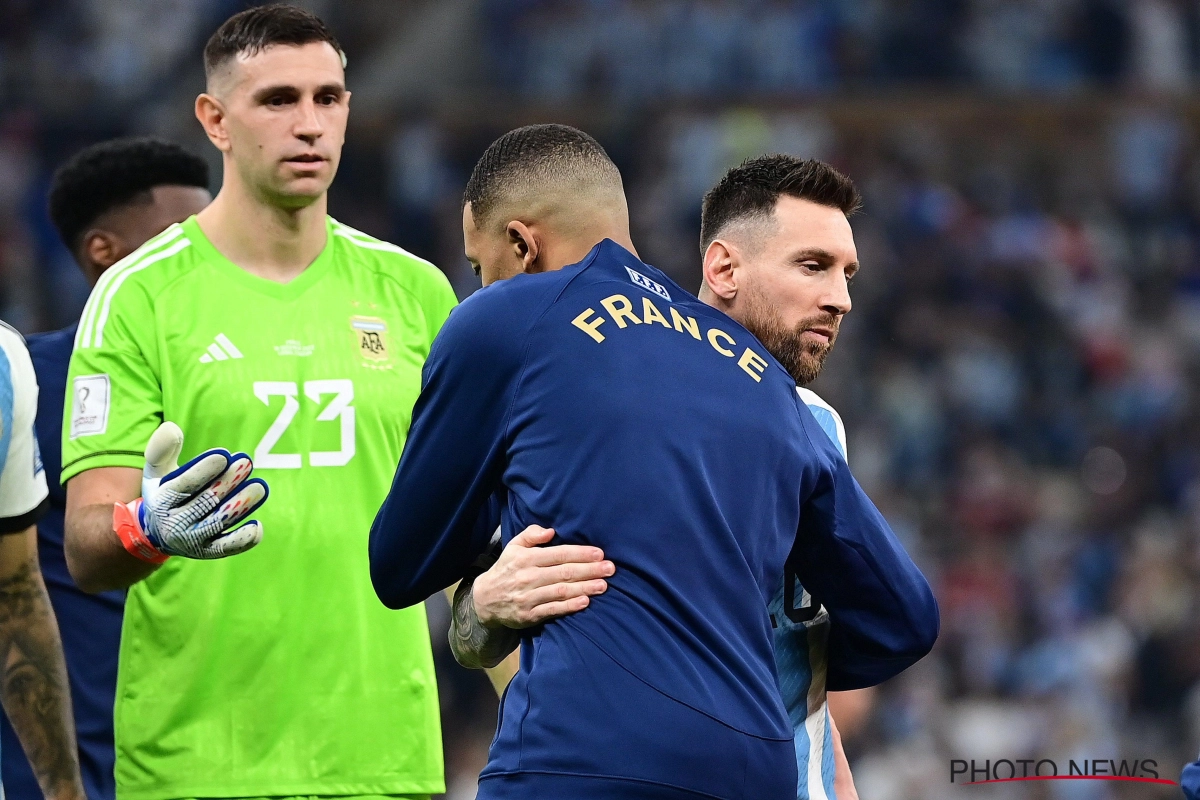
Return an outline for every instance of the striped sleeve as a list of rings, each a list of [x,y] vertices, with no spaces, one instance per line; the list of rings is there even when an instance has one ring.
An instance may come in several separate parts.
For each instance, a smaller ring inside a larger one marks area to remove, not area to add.
[[[772,606],[776,611],[775,649],[781,689],[794,729],[798,777],[797,800],[836,800],[834,752],[825,681],[828,665],[826,651],[830,623],[828,613],[822,608],[809,620],[800,625],[792,624],[782,613],[783,593],[781,589]],[[822,429],[836,445],[845,459],[847,454],[847,440],[844,425],[837,411],[813,391],[798,387],[799,395]],[[805,590],[797,583],[793,593],[811,602]]]
[[[21,531],[35,523],[49,494],[34,432],[34,422],[37,406],[38,387],[32,363],[21,334],[0,322],[0,438],[0,534]]]

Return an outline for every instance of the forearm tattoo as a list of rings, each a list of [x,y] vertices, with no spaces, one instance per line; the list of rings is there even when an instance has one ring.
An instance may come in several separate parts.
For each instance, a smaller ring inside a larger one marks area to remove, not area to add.
[[[454,595],[449,641],[452,652],[457,662],[466,668],[475,669],[491,668],[502,662],[507,655],[517,648],[520,642],[520,631],[507,628],[487,628],[480,621],[475,610],[471,591],[474,580],[472,576],[461,581]]]
[[[50,602],[35,559],[29,559],[13,574],[0,580],[0,652],[3,656],[3,677],[0,683],[0,701],[26,753],[43,793],[50,798],[79,786],[79,770],[67,675],[61,642]]]

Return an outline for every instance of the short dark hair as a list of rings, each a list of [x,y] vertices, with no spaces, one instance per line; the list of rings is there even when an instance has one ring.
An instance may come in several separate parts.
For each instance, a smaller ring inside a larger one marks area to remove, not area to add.
[[[48,200],[50,217],[65,244],[73,251],[77,248],[84,233],[101,215],[116,208],[136,202],[149,202],[153,187],[169,185],[209,188],[209,171],[206,161],[176,144],[153,138],[123,138],[106,141],[84,148],[57,169],[52,178]]]
[[[826,163],[813,159],[802,159],[788,155],[774,154],[750,159],[731,169],[703,198],[701,226],[701,247],[702,253],[729,223],[751,217],[765,218],[772,214],[780,196],[785,195],[839,209],[849,217],[861,208],[862,199],[857,189],[849,178]]]
[[[278,45],[299,46],[316,42],[326,42],[345,59],[344,52],[333,33],[320,18],[298,7],[277,3],[247,9],[230,17],[210,37],[204,49],[204,63],[206,78],[211,78],[214,72],[227,62],[241,54],[252,56],[271,46]]]
[[[515,129],[498,138],[487,148],[474,167],[463,194],[463,205],[470,204],[476,227],[495,209],[507,190],[533,177],[568,178],[583,175],[593,175],[613,180],[620,186],[620,173],[602,146],[587,133],[564,124],[536,124]]]

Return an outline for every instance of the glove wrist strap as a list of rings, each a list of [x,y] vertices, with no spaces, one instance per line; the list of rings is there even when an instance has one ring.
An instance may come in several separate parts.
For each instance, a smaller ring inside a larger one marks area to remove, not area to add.
[[[140,500],[130,504],[118,503],[114,504],[113,521],[113,528],[125,550],[138,559],[156,565],[161,564],[169,558],[168,554],[162,552],[155,547],[148,538],[137,521],[136,510]]]

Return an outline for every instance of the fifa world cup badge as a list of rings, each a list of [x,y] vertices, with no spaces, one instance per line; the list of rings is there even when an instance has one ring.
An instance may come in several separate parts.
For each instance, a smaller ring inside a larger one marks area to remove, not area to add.
[[[390,368],[387,335],[387,324],[383,319],[363,316],[353,316],[350,320],[351,327],[355,334],[356,345],[365,365],[378,368]]]

